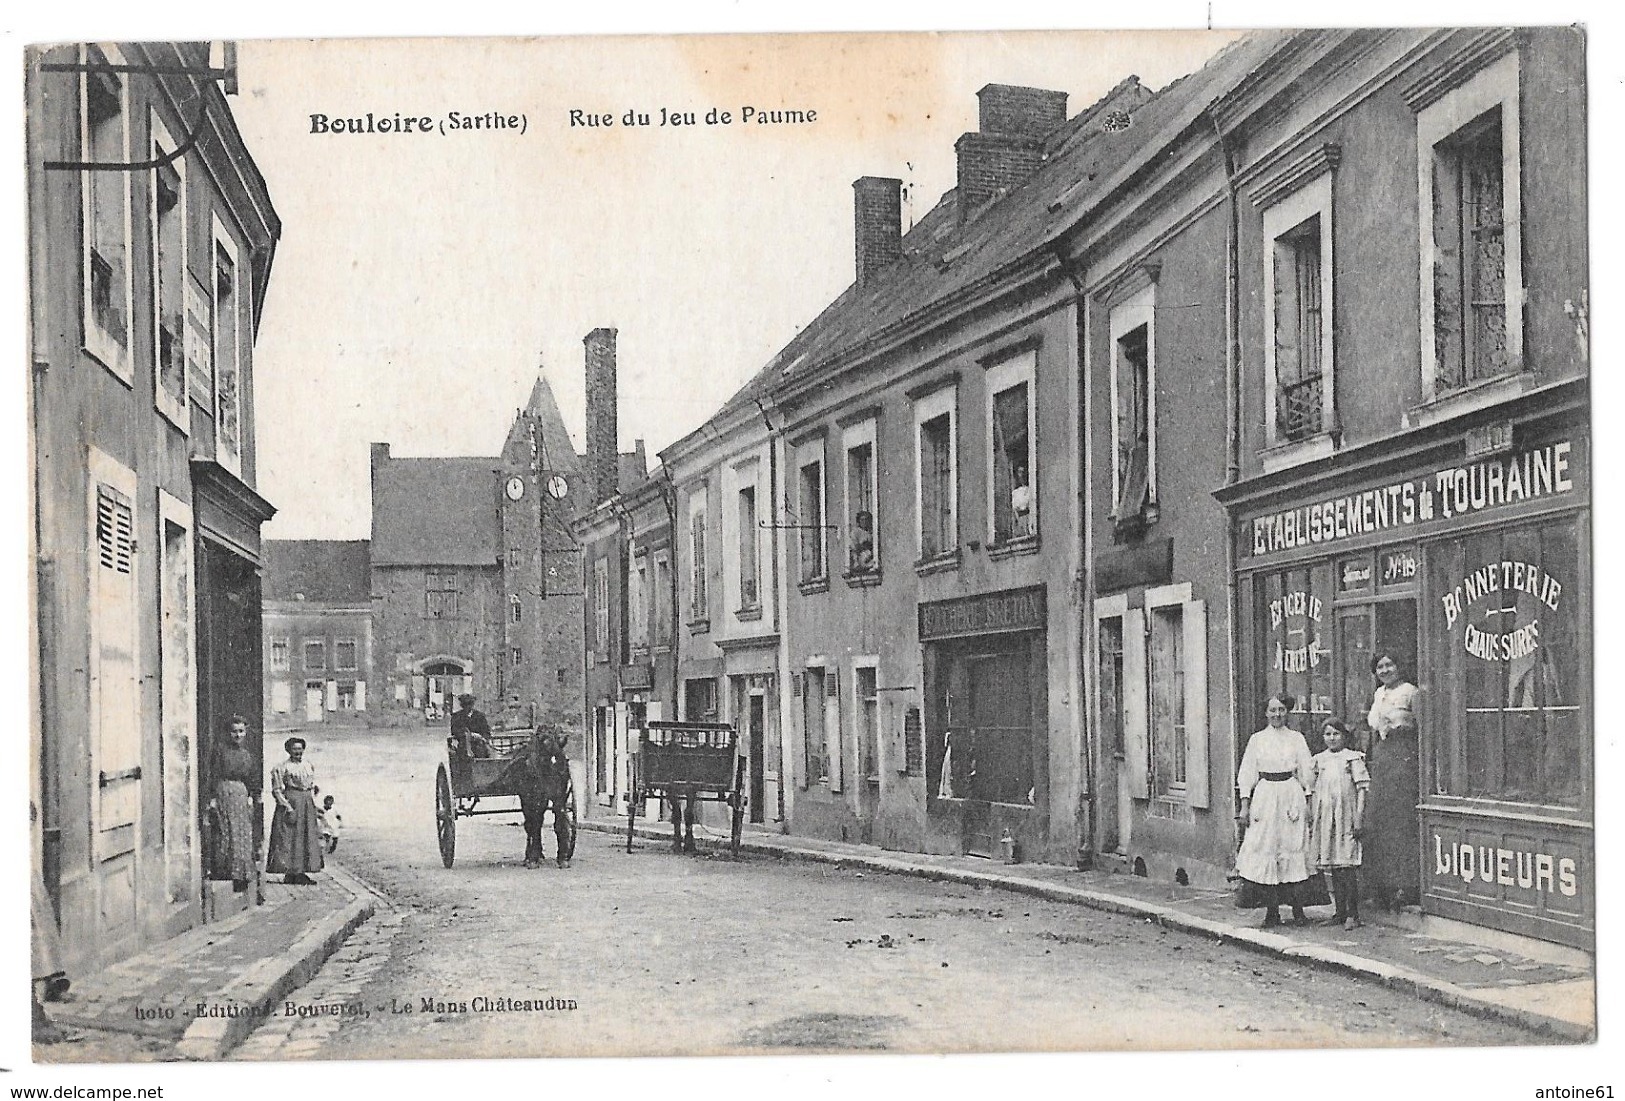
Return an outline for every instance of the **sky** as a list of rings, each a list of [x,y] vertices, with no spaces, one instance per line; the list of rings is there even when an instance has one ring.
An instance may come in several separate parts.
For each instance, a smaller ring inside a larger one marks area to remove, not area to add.
[[[1199,66],[1236,32],[1155,32],[247,41],[240,46],[240,91],[231,106],[283,222],[254,356],[260,492],[280,509],[263,533],[270,538],[367,538],[370,525],[368,443],[387,440],[396,455],[495,454],[540,369],[553,389],[579,451],[584,443],[582,336],[599,325],[618,328],[621,446],[644,438],[651,454],[697,426],[853,280],[852,181],[862,175],[898,176],[910,190],[903,221],[922,216],[954,182],[954,139],[976,127],[977,90],[991,81],[1066,90],[1074,114],[1131,73],[1154,89]],[[521,116],[523,127],[428,133],[313,133],[312,118],[447,117],[451,114]],[[778,125],[743,121],[744,109],[816,111],[816,122]],[[661,126],[661,110],[694,113],[695,127]],[[572,111],[613,117],[613,127],[572,125]],[[628,109],[648,114],[649,127],[622,125]],[[705,124],[711,107],[734,115],[731,124]]]

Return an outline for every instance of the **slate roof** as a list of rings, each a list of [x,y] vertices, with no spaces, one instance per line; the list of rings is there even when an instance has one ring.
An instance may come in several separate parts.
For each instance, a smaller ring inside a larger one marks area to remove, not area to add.
[[[889,328],[896,327],[925,309],[998,276],[1047,245],[1074,223],[1080,212],[1120,185],[1123,166],[1173,140],[1203,109],[1258,68],[1294,31],[1257,32],[1227,44],[1200,69],[1151,94],[1131,75],[1043,139],[1047,160],[1027,181],[962,224],[953,188],[902,237],[902,257],[863,288],[851,284],[731,397],[712,417],[661,453],[667,462],[745,406],[767,398],[782,382],[804,379],[823,368],[833,368]],[[1108,119],[1119,110],[1129,115],[1129,126],[1115,130],[1121,119]]]
[[[503,553],[496,494],[499,490],[495,471],[503,466],[500,457],[476,457],[390,458],[375,469],[372,486],[372,564],[379,566],[494,566]]]
[[[266,540],[263,545],[265,564],[263,599],[291,601],[302,595],[306,601],[317,603],[370,606],[370,558],[368,541],[308,540]]]
[[[860,351],[864,345],[930,307],[996,279],[1054,241],[1092,207],[1196,120],[1200,111],[1255,70],[1292,32],[1258,32],[1228,44],[1201,68],[1148,97],[1136,80],[1126,80],[1046,138],[1049,158],[1028,180],[960,225],[955,191],[948,191],[933,210],[904,237],[903,257],[861,289],[855,282],[780,351],[748,388],[766,375],[780,380],[801,379]],[[1118,130],[1107,126],[1107,117],[1119,108],[1129,114],[1129,126]]]

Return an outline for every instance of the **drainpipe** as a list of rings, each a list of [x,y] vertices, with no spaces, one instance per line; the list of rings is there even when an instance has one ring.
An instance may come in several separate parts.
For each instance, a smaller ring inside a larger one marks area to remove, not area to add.
[[[793,809],[791,769],[792,765],[789,681],[790,675],[790,642],[785,617],[788,605],[787,584],[788,571],[782,568],[779,559],[781,551],[778,486],[779,450],[784,441],[774,427],[766,405],[758,397],[755,401],[766,429],[769,458],[770,556],[772,572],[771,579],[774,619],[773,624],[778,634],[779,673],[775,685],[779,700],[779,734],[778,805],[780,832],[788,834],[790,830],[789,816]],[[758,507],[758,526],[762,523],[762,510]]]
[[[1079,799],[1079,837],[1076,861],[1078,868],[1092,868],[1095,848],[1097,805],[1096,772],[1097,747],[1091,722],[1093,712],[1090,673],[1093,641],[1092,513],[1090,489],[1091,400],[1087,364],[1087,313],[1083,265],[1079,262],[1067,263],[1060,246],[1055,247],[1055,259],[1074,288],[1074,351],[1079,414],[1074,444],[1077,449],[1078,513],[1081,518],[1081,558],[1073,582],[1080,603],[1077,648],[1079,666],[1074,684],[1074,708],[1082,738],[1083,787]]]
[[[1209,115],[1225,175],[1227,208],[1225,329],[1226,333],[1225,381],[1226,457],[1225,486],[1234,485],[1240,477],[1240,425],[1239,250],[1240,222],[1235,163],[1218,118],[1210,110]],[[1240,612],[1236,546],[1231,510],[1226,505],[1224,529],[1229,688],[1232,723],[1232,777],[1236,763],[1240,726],[1233,721],[1241,700],[1237,663],[1237,630]],[[1239,806],[1239,795],[1233,790],[1234,805]]]

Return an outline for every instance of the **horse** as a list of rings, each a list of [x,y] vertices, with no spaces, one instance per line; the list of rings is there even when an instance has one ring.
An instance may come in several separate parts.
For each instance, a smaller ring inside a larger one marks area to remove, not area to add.
[[[569,868],[576,840],[569,819],[569,803],[572,793],[569,764],[564,752],[569,736],[567,732],[539,729],[516,760],[513,781],[519,792],[527,841],[524,867],[538,868],[544,860],[542,833],[546,812],[552,809],[557,846],[556,861],[559,868]]]

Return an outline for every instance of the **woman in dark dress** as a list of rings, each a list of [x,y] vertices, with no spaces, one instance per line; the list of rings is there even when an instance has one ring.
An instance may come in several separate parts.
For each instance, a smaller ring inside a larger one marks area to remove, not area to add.
[[[1420,837],[1417,816],[1419,793],[1419,746],[1416,713],[1418,689],[1406,679],[1391,652],[1378,652],[1371,665],[1377,684],[1367,719],[1372,735],[1368,753],[1371,784],[1367,817],[1365,868],[1374,898],[1386,908],[1394,909],[1419,902],[1420,878]]]
[[[308,873],[321,870],[324,864],[319,819],[314,799],[315,769],[303,759],[307,743],[304,738],[294,737],[284,742],[288,758],[270,770],[270,788],[276,807],[273,817],[266,872],[284,875],[288,884],[309,884],[313,882]]]
[[[245,891],[253,873],[252,805],[250,790],[258,778],[255,757],[246,745],[247,724],[243,716],[233,715],[230,721],[228,739],[218,745],[213,764],[214,791],[210,806],[214,812],[217,825],[216,859],[211,878],[232,881],[236,891]]]

